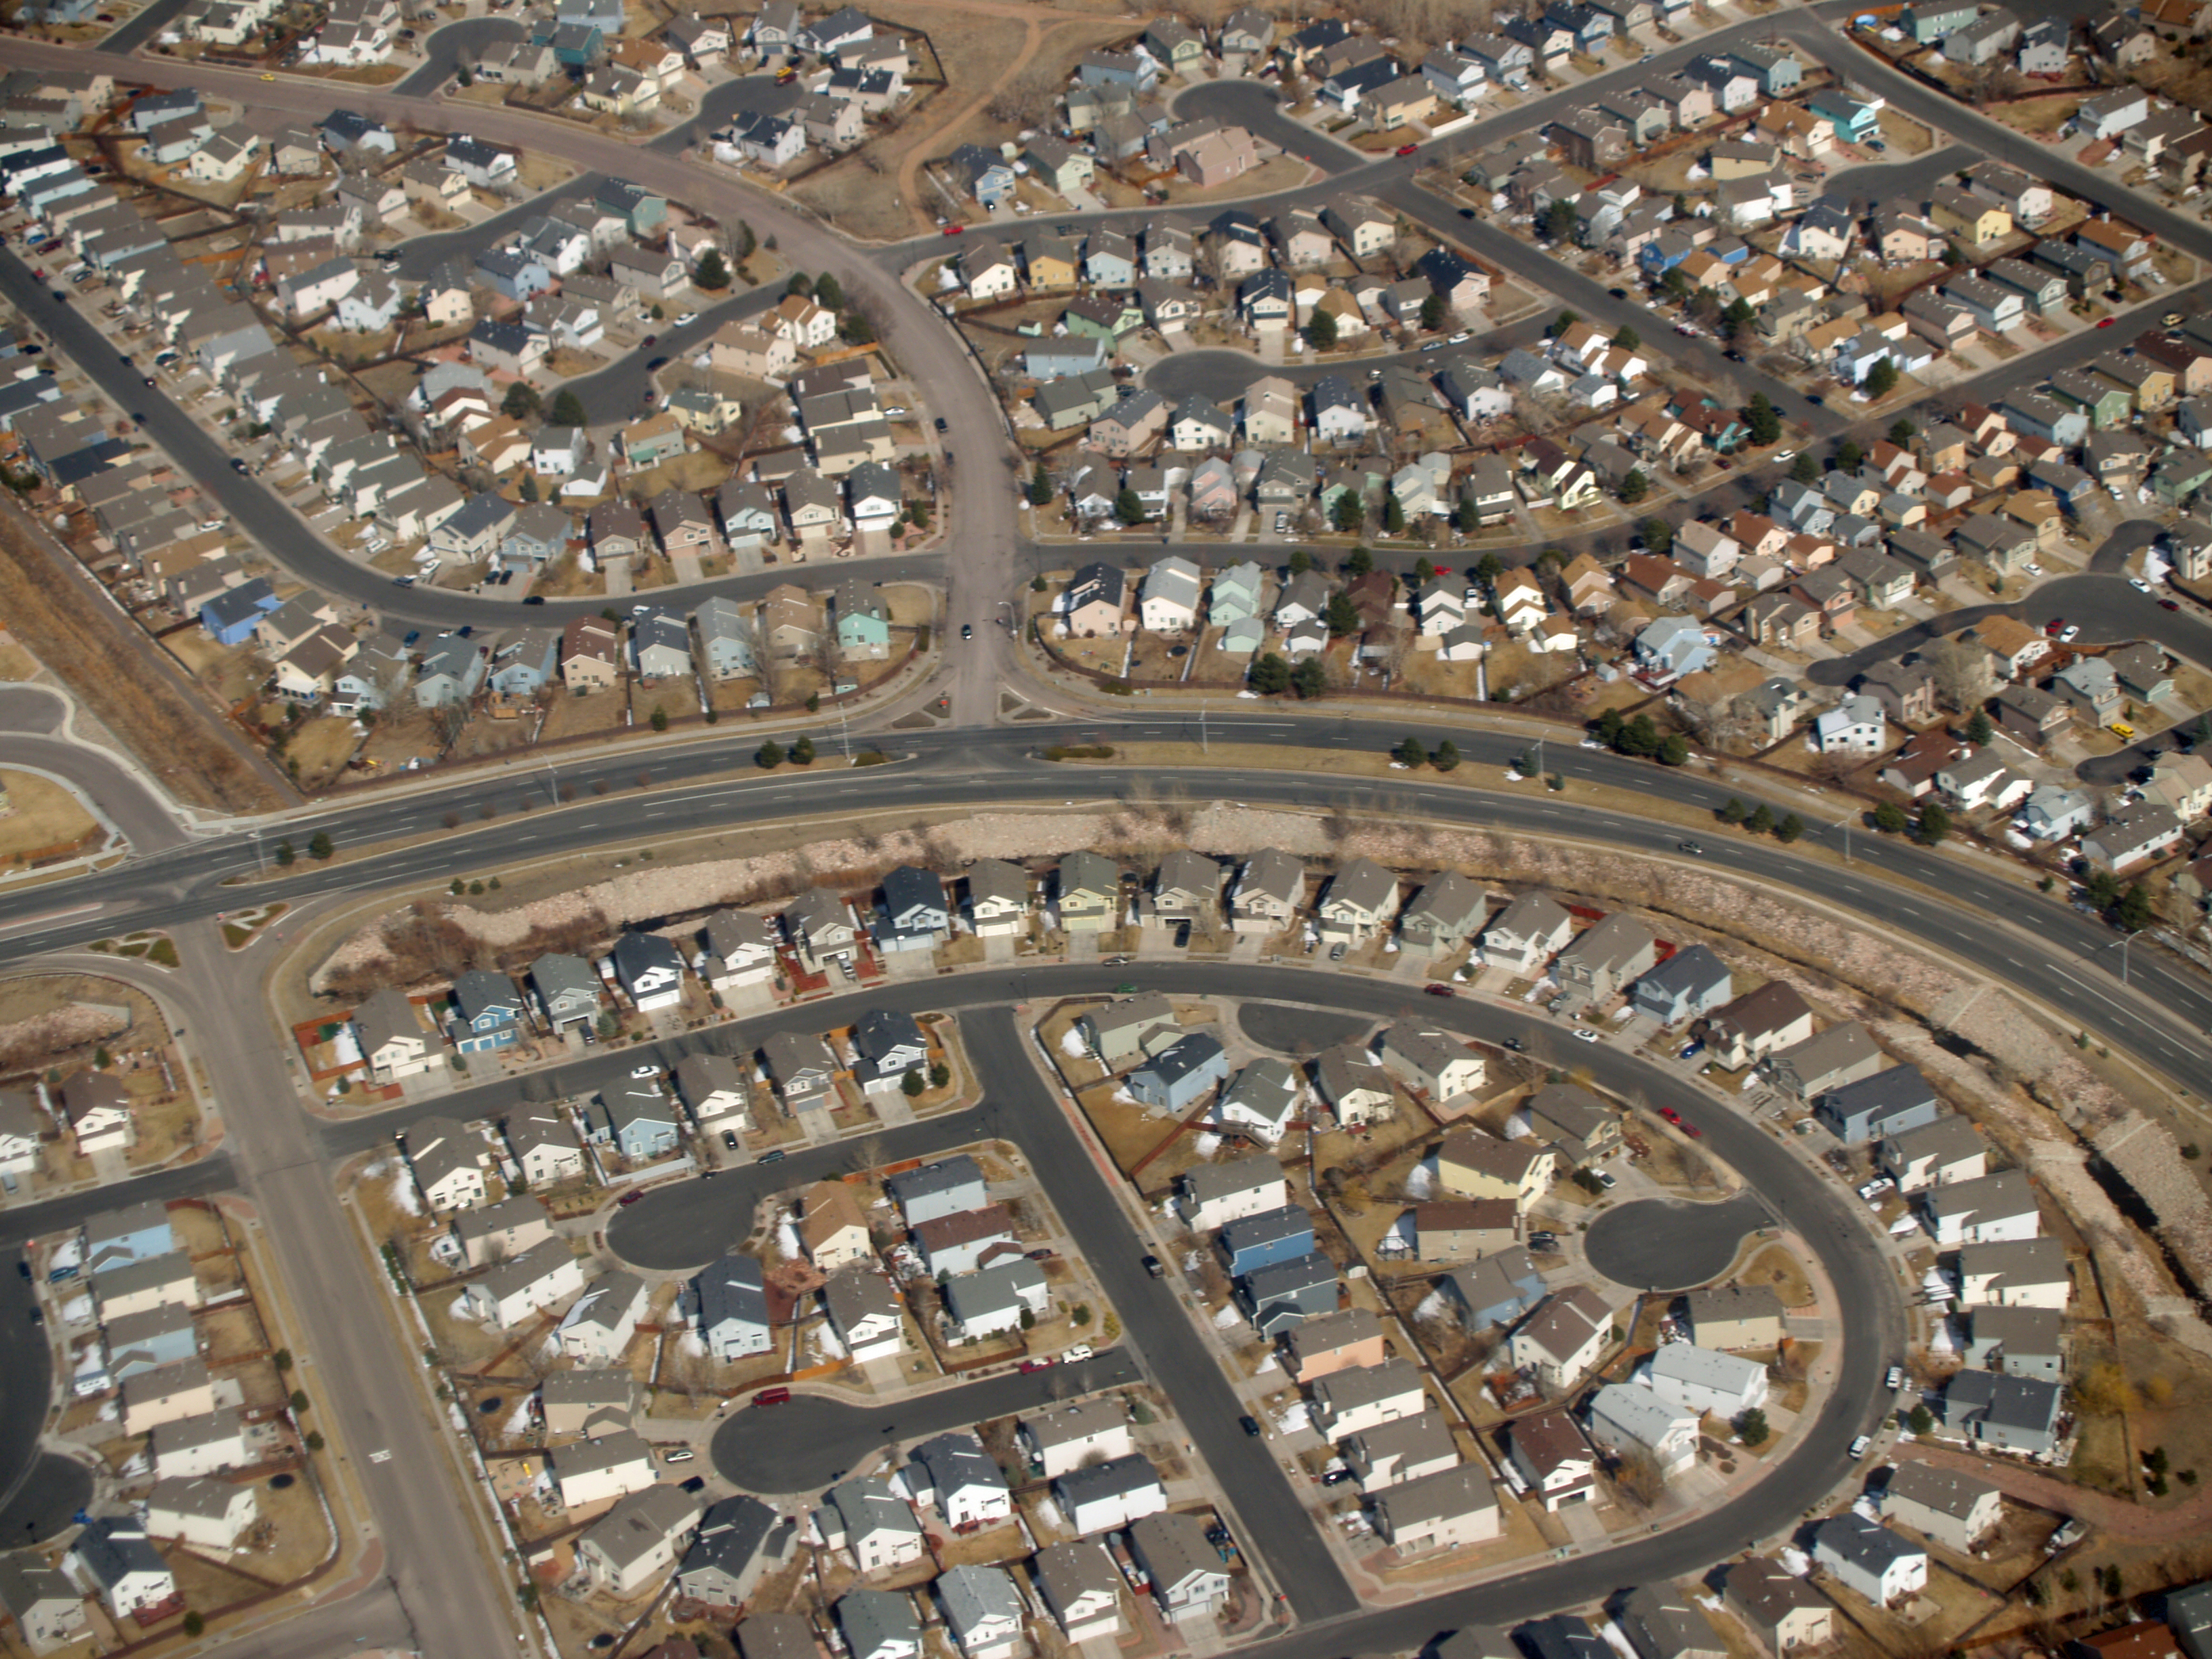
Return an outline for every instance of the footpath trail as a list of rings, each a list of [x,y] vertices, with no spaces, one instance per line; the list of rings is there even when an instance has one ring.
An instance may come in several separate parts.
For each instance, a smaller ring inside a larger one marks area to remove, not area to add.
[[[2212,1491],[2203,1491],[2180,1506],[2151,1510],[2106,1493],[2087,1490],[1999,1458],[1988,1458],[1923,1443],[1900,1443],[1891,1449],[1891,1456],[1977,1475],[2000,1487],[2009,1497],[2054,1512],[2071,1516],[2115,1537],[2139,1542],[2203,1535],[2212,1528]]]

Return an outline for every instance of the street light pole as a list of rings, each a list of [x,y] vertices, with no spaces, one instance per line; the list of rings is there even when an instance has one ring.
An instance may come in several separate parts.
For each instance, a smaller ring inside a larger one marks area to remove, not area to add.
[[[1850,815],[1847,814],[1838,825],[1843,833],[1844,842],[1844,860],[1848,866],[1850,860]]]

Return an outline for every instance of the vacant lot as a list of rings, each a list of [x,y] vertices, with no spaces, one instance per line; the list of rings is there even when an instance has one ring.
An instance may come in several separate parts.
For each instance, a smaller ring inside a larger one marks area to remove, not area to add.
[[[100,836],[99,824],[67,788],[43,776],[12,771],[0,771],[0,783],[7,791],[9,811],[0,820],[0,861],[11,862],[72,849]]]
[[[191,698],[130,622],[96,601],[84,579],[10,507],[0,518],[0,608],[15,635],[33,651],[174,795],[191,805],[231,811],[264,811],[286,803],[275,776],[211,711]]]

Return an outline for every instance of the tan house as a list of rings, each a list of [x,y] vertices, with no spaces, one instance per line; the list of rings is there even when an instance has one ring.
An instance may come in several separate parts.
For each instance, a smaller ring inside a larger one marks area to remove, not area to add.
[[[824,1180],[807,1188],[799,1200],[800,1239],[816,1268],[826,1273],[851,1264],[868,1261],[873,1255],[866,1220],[851,1187],[842,1181]]]
[[[1755,1637],[1777,1656],[1823,1645],[1835,1635],[1832,1603],[1804,1580],[1794,1576],[1771,1559],[1754,1556],[1723,1569],[1725,1602]]]
[[[1468,1198],[1510,1200],[1521,1213],[1551,1186],[1559,1173],[1556,1151],[1531,1139],[1507,1140],[1471,1129],[1462,1129],[1448,1135],[1436,1153],[1437,1184],[1441,1190]]]
[[[1382,1364],[1389,1356],[1384,1330],[1376,1314],[1365,1308],[1352,1308],[1308,1320],[1291,1329],[1282,1340],[1288,1370],[1301,1386],[1337,1371]]]
[[[1686,1302],[1694,1343],[1704,1349],[1724,1351],[1774,1349],[1783,1337],[1784,1307],[1779,1297],[1771,1286],[1731,1284],[1690,1292]]]

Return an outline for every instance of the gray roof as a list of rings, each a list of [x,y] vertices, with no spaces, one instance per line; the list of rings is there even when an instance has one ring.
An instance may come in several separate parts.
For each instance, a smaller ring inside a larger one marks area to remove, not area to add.
[[[1662,993],[1675,994],[1696,994],[1713,986],[1728,987],[1732,977],[1726,965],[1705,945],[1698,944],[1679,951],[1641,977],[1640,984]]]
[[[1069,1607],[1091,1593],[1102,1593],[1118,1601],[1121,1579],[1103,1545],[1094,1539],[1054,1544],[1040,1550],[1031,1558],[1030,1571],[1048,1605],[1056,1610]]]
[[[818,1651],[811,1627],[805,1617],[787,1612],[751,1614],[738,1626],[735,1633],[744,1659],[817,1659]]]
[[[1196,1165],[1182,1176],[1186,1193],[1194,1206],[1200,1206],[1284,1181],[1284,1172],[1279,1160],[1272,1153],[1260,1152],[1218,1164]]]
[[[1706,1613],[1673,1583],[1643,1584],[1629,1592],[1620,1603],[1616,1620],[1644,1659],[1700,1659],[1725,1653],[1725,1646]]]
[[[1886,1498],[1905,1499],[1956,1519],[1966,1519],[1985,1496],[2002,1489],[1972,1473],[1910,1460],[1900,1462],[1892,1472],[1885,1493]]]
[[[963,1565],[949,1569],[937,1578],[934,1587],[948,1621],[956,1633],[969,1631],[1000,1617],[1020,1620],[1024,1607],[1010,1574],[1000,1566]]]
[[[981,1185],[985,1180],[980,1166],[971,1156],[962,1152],[891,1177],[885,1182],[886,1190],[902,1207],[918,1199],[955,1191],[970,1184]]]
[[[918,1649],[921,1640],[921,1626],[910,1596],[902,1592],[858,1589],[842,1596],[836,1604],[835,1614],[854,1659],[864,1659],[889,1645],[910,1644]]]
[[[732,1252],[701,1272],[695,1280],[702,1329],[711,1329],[728,1319],[767,1328],[769,1320],[760,1263],[755,1258]]]
[[[1925,1554],[1923,1549],[1877,1522],[1853,1512],[1844,1512],[1821,1523],[1815,1532],[1816,1543],[1869,1574],[1879,1577],[1893,1561]]]
[[[697,1501],[678,1485],[656,1485],[624,1497],[582,1535],[619,1568],[642,1559],[691,1528],[701,1512]]]
[[[750,1495],[740,1494],[715,1502],[701,1516],[694,1540],[678,1565],[679,1577],[713,1572],[733,1581],[741,1581],[756,1560],[764,1557],[778,1560],[787,1555],[796,1539],[796,1523]]]
[[[1140,1453],[1133,1453],[1066,1472],[1054,1479],[1054,1484],[1067,1505],[1077,1506],[1112,1496],[1133,1493],[1160,1484],[1159,1475],[1149,1458]]]

